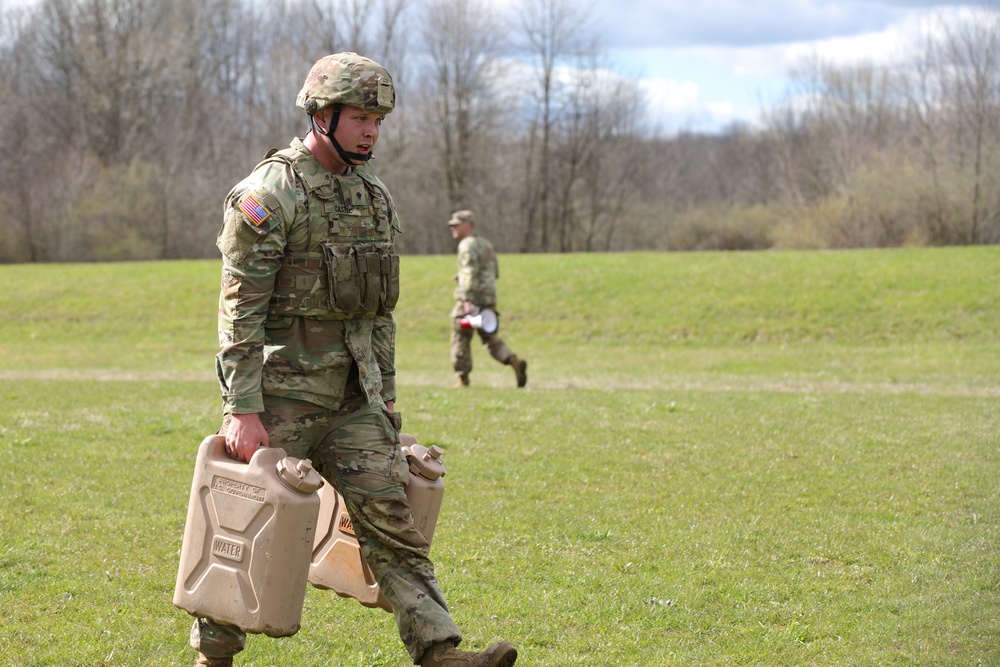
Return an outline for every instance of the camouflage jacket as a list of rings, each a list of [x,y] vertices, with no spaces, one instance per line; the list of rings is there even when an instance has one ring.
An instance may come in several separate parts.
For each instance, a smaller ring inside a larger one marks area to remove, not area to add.
[[[385,300],[386,277],[378,271],[394,268],[398,295],[398,258],[390,250],[400,226],[386,188],[364,164],[346,175],[335,175],[319,165],[298,138],[288,148],[264,159],[249,176],[234,187],[225,199],[224,222],[216,243],[224,257],[219,310],[220,350],[216,357],[217,373],[227,409],[237,414],[263,411],[263,393],[305,400],[333,410],[340,407],[353,372],[371,405],[395,399],[395,323],[392,312],[396,300]],[[348,308],[333,302],[338,270],[353,270],[354,303]],[[365,305],[366,296],[374,298],[374,304]],[[371,272],[357,276],[358,267]]]
[[[486,239],[475,234],[471,234],[460,241],[458,247],[458,285],[453,294],[458,301],[468,301],[481,308],[496,308],[497,303],[496,282],[498,275],[498,262],[492,244]]]

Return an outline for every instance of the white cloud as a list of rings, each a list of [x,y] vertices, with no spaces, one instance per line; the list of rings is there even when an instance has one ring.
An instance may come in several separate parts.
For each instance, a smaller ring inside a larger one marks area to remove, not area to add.
[[[962,7],[997,7],[994,0],[761,0],[751,2],[739,0],[594,0],[594,12],[606,43],[613,48],[673,48],[718,46],[723,47],[749,47],[817,41],[862,34],[877,33],[915,13],[954,11]]]
[[[736,78],[766,77],[773,78],[786,77],[791,70],[804,59],[815,56],[826,62],[836,65],[846,65],[867,62],[878,64],[888,64],[897,61],[904,56],[909,46],[914,44],[918,32],[927,30],[926,16],[911,15],[898,24],[894,24],[880,31],[811,41],[799,41],[754,47],[696,47],[684,49],[678,52],[691,59],[700,59],[726,69]]]
[[[703,106],[703,102],[699,86],[693,82],[679,82],[674,80],[659,78],[643,79],[640,84],[650,103],[654,106],[672,115],[688,115]]]
[[[735,121],[751,121],[755,114],[739,111],[733,102],[727,100],[714,102],[706,99],[699,85],[692,81],[680,81],[663,78],[649,78],[640,80],[640,87],[647,105],[647,123],[652,131],[658,134],[671,135],[681,130],[692,131],[712,131],[730,124]]]
[[[625,69],[642,71],[638,75],[656,125],[661,131],[694,130],[715,131],[735,121],[754,123],[764,109],[780,101],[790,94],[792,83],[789,74],[807,58],[816,57],[822,62],[838,66],[858,64],[890,65],[908,60],[926,43],[927,37],[941,35],[945,26],[980,19],[982,10],[968,7],[936,8],[932,11],[900,10],[896,21],[875,30],[811,40],[800,40],[754,46],[728,45],[704,45],[679,48],[625,49],[616,52]]]

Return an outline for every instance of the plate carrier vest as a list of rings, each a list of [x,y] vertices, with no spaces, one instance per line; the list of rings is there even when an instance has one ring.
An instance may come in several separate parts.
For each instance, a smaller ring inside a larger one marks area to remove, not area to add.
[[[394,253],[391,200],[383,185],[365,164],[346,175],[335,175],[321,167],[312,155],[304,149],[289,148],[268,153],[258,167],[269,162],[280,162],[290,166],[305,190],[309,233],[308,249],[303,252],[285,251],[269,304],[269,319],[285,316],[297,316],[325,320],[364,319],[393,310],[399,297],[399,256]]]

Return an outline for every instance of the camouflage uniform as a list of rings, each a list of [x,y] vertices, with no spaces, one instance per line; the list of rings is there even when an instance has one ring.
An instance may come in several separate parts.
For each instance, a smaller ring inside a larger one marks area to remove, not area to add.
[[[487,239],[473,233],[461,240],[458,245],[458,273],[456,277],[458,284],[454,292],[457,302],[451,313],[452,327],[450,352],[454,371],[464,381],[473,368],[471,349],[473,331],[477,332],[483,344],[487,346],[492,357],[502,364],[509,365],[517,357],[496,332],[487,333],[481,329],[463,328],[460,323],[465,314],[464,302],[469,302],[481,309],[486,308],[496,311],[497,300],[496,283],[499,274],[497,258],[493,246]]]
[[[388,191],[365,163],[342,176],[324,169],[297,138],[287,149],[269,154],[226,198],[224,223],[217,242],[223,256],[219,319],[220,345],[216,366],[225,404],[224,433],[232,414],[260,413],[272,447],[281,447],[291,456],[309,459],[343,497],[363,552],[381,590],[393,606],[400,636],[415,663],[433,644],[461,641],[461,632],[451,618],[428,557],[429,544],[413,527],[411,511],[404,492],[409,473],[399,445],[399,415],[387,411],[386,402],[395,400],[395,323],[392,312],[398,295],[398,260],[392,244],[400,228]],[[240,629],[199,618],[192,629],[191,645],[204,656],[223,659],[243,649],[245,635]]]

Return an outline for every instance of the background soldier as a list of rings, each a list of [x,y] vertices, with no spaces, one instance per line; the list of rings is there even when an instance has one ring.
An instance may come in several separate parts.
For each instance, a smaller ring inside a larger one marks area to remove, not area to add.
[[[272,152],[226,196],[224,222],[217,244],[224,257],[219,317],[220,345],[216,363],[224,399],[224,430],[228,454],[247,462],[259,447],[279,446],[291,457],[308,458],[343,497],[362,550],[383,594],[392,604],[401,639],[413,661],[425,667],[511,667],[518,656],[512,644],[501,642],[478,654],[457,650],[462,634],[451,618],[428,556],[429,544],[414,527],[404,488],[408,473],[399,442],[400,417],[395,411],[395,322],[392,314],[399,292],[399,259],[392,244],[400,226],[388,190],[368,166],[384,116],[393,110],[395,95],[390,75],[381,65],[354,53],[339,53],[322,58],[312,67],[296,102],[310,117],[311,132],[282,151]],[[246,635],[238,628],[199,618],[192,627],[191,644],[198,651],[197,666],[228,667],[244,645]]]
[[[448,223],[453,238],[458,240],[458,274],[454,277],[458,284],[455,290],[456,305],[452,311],[451,357],[454,370],[458,378],[456,387],[469,386],[469,376],[473,367],[471,352],[473,329],[461,327],[462,318],[486,308],[496,311],[497,300],[496,282],[499,275],[497,258],[491,242],[474,232],[474,213],[468,209],[454,212]],[[527,380],[527,361],[517,357],[497,334],[475,329],[495,360],[514,369],[518,387],[525,387]]]

